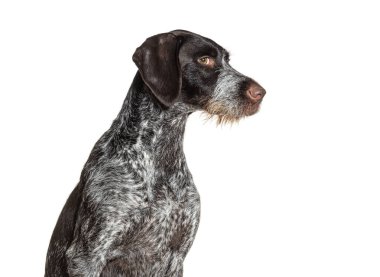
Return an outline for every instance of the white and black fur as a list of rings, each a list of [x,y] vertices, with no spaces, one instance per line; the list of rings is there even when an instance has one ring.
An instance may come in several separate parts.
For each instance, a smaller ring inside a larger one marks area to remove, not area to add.
[[[186,120],[192,112],[201,110],[218,117],[219,122],[230,122],[256,112],[265,93],[264,89],[253,80],[235,71],[228,63],[228,52],[213,41],[182,29],[148,38],[135,52],[133,59],[139,70],[134,79],[121,110],[109,129],[95,145],[81,174],[79,183],[72,192],[61,213],[51,239],[46,260],[45,276],[100,276],[157,277],[182,276],[184,259],[192,244],[198,227],[200,215],[200,198],[187,165],[183,149],[183,142]],[[202,56],[213,60],[212,67],[198,62]]]

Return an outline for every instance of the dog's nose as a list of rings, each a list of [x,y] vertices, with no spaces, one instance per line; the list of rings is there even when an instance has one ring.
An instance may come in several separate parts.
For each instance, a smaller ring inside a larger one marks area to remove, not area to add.
[[[265,89],[264,89],[259,85],[255,84],[251,84],[248,88],[246,92],[247,95],[249,99],[253,101],[253,102],[257,102],[263,98],[266,93]]]

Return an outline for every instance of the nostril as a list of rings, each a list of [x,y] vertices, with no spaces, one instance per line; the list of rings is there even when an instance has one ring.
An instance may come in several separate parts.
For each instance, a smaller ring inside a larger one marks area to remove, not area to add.
[[[248,88],[247,93],[247,95],[250,99],[254,101],[258,101],[262,99],[266,93],[266,91],[261,87],[253,85],[252,85]]]

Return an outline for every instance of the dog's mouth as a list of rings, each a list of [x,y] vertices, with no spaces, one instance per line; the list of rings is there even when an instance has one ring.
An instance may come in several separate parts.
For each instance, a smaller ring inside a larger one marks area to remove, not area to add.
[[[251,116],[257,113],[260,109],[261,101],[258,102],[253,104],[248,105],[245,109],[244,114],[246,116]]]
[[[206,115],[207,119],[216,118],[217,124],[230,124],[237,123],[241,119],[245,117],[251,116],[259,111],[260,107],[261,101],[256,102],[258,103],[251,103],[232,109],[225,106],[218,102],[208,103],[205,108]]]

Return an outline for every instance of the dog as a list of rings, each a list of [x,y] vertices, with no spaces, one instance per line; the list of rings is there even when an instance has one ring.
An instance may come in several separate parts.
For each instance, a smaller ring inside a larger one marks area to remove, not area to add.
[[[133,277],[167,277],[183,275],[183,263],[196,235],[200,217],[200,198],[187,165],[183,149],[183,140],[186,121],[190,114],[196,111],[203,111],[212,116],[216,116],[218,123],[234,122],[257,112],[266,92],[257,82],[233,69],[229,64],[229,53],[214,41],[188,31],[177,30],[149,37],[136,50],[132,58],[138,69],[120,112],[110,127],[94,146],[81,174],[79,182],[69,197],[59,217],[48,248],[45,271],[45,276]]]

